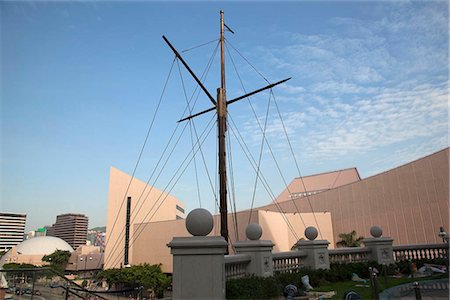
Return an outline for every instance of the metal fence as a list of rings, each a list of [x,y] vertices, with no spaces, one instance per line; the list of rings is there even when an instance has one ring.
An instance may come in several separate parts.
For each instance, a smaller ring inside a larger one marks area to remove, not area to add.
[[[7,286],[6,290],[3,290],[4,295],[0,295],[7,299],[37,299],[41,300],[46,299],[106,299],[106,298],[86,289],[85,288],[50,268],[26,268],[22,269],[0,269],[0,277],[3,286]]]

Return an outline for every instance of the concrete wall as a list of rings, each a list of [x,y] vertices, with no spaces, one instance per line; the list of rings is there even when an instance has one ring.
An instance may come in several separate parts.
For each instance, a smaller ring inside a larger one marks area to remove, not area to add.
[[[184,209],[184,204],[174,197],[146,184],[138,179],[134,178],[127,194],[125,195],[131,176],[111,166],[110,174],[106,234],[105,261],[105,268],[118,268],[123,263],[124,251],[126,212],[126,201],[127,196],[132,196],[131,207],[131,215],[129,260],[130,264],[134,264],[131,253],[133,253],[134,241],[140,232],[134,229],[134,224],[170,220],[176,220],[177,216],[184,217],[184,213],[180,211],[175,207],[178,206]]]
[[[314,212],[325,211],[331,213],[335,242],[339,241],[338,234],[350,232],[355,229],[358,234],[369,238],[371,226],[375,225],[382,226],[384,236],[394,237],[394,244],[441,243],[441,239],[437,234],[441,225],[449,232],[449,148],[446,149],[407,164],[365,179],[314,195],[309,196]],[[312,211],[306,197],[294,199],[297,206],[301,212],[308,212]],[[283,210],[290,212],[297,211],[291,200],[280,203]],[[275,204],[258,208],[266,210],[277,211]]]

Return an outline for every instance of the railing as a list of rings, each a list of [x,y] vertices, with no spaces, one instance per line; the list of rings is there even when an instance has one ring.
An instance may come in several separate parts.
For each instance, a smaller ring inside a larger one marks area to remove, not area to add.
[[[361,247],[351,247],[353,248],[329,249],[329,259],[330,263],[348,263],[361,262],[365,262],[369,261],[369,258],[371,251],[370,249]]]
[[[225,276],[227,280],[230,279],[243,277],[248,274],[247,269],[248,264],[250,263],[251,259],[250,255],[246,254],[236,254],[234,255],[227,255],[224,257],[225,263]]]
[[[404,260],[430,259],[443,258],[448,257],[449,244],[416,244],[414,245],[401,245],[393,246],[393,251],[394,261],[398,262]]]
[[[303,259],[307,256],[306,252],[299,250],[293,251],[273,253],[273,271],[280,273],[293,273],[297,271],[303,267]]]
[[[448,257],[448,244],[418,244],[414,245],[405,245],[393,246],[393,257],[395,262],[406,260],[429,259],[444,258]],[[304,262],[307,257],[307,253],[301,250],[273,253],[273,272],[280,273],[293,273],[304,267]],[[366,262],[370,260],[371,254],[370,248],[364,247],[355,247],[351,248],[329,249],[329,263],[349,263]],[[226,279],[239,278],[248,275],[248,266],[251,261],[250,255],[246,254],[237,254],[235,255],[229,255],[225,256],[225,273]]]
[[[42,268],[3,269],[0,269],[0,281],[7,285],[7,289],[2,292],[5,292],[4,297],[19,299],[27,298],[36,299],[68,299],[70,297],[74,296],[74,299],[108,299],[94,292],[90,291],[73,281],[68,279],[62,274],[52,269],[45,267]]]

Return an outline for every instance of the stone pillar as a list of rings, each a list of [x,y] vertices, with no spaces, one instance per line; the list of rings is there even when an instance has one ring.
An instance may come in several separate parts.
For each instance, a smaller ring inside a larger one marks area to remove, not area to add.
[[[195,209],[189,213],[186,219],[186,228],[194,237],[175,237],[168,245],[171,249],[173,257],[173,292],[172,299],[225,299],[225,277],[224,258],[228,245],[224,238],[215,236],[211,237],[205,236],[210,233],[213,227],[213,217],[206,209]]]
[[[369,230],[373,238],[366,238],[361,241],[365,246],[371,250],[370,256],[370,260],[376,261],[380,264],[387,265],[394,263],[393,254],[393,239],[389,237],[381,237],[382,233],[382,229],[378,226],[374,226]]]
[[[249,224],[246,229],[246,235],[248,239],[247,241],[239,241],[234,243],[234,247],[236,254],[247,254],[251,256],[251,261],[247,268],[248,273],[257,276],[264,277],[268,277],[273,275],[273,262],[272,251],[274,244],[269,240],[259,240],[262,234],[262,230],[259,224]]]
[[[315,240],[318,235],[318,230],[314,227],[307,227],[305,230],[305,235],[308,240],[303,240],[296,243],[298,250],[306,251],[307,255],[304,262],[304,265],[313,269],[328,269],[330,268],[328,248],[329,242],[326,240]]]

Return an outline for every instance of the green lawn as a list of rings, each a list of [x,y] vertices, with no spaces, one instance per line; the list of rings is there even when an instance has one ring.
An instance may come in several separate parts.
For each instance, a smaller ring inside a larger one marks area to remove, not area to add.
[[[345,292],[349,290],[352,290],[359,294],[363,299],[372,299],[371,287],[369,283],[365,284],[361,282],[347,281],[341,282],[332,283],[315,288],[314,291],[320,292],[335,291],[336,295],[331,299],[342,299]],[[379,292],[382,292],[384,289],[403,284],[416,281],[420,281],[433,279],[437,279],[448,278],[448,274],[445,274],[445,276],[439,275],[426,277],[416,278],[399,278],[387,277],[387,285],[385,285],[385,281],[383,277],[378,277],[378,282]]]

